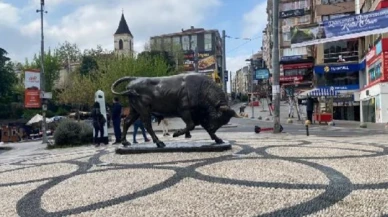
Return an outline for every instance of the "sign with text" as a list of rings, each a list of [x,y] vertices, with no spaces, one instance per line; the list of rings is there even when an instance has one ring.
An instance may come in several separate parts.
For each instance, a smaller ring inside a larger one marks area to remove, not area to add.
[[[315,66],[314,69],[315,73],[319,74],[332,73],[336,73],[353,72],[357,72],[361,70],[361,68],[362,68],[360,63],[350,63],[348,64],[339,64],[327,65]]]
[[[281,11],[279,14],[279,18],[283,19],[293,17],[304,16],[305,14],[305,13],[304,9],[295,9],[297,10]]]
[[[376,34],[380,34],[388,32],[388,9],[387,8],[360,14],[337,18],[324,21],[316,26],[306,27],[291,27],[291,48],[324,43],[329,42],[355,38]]]
[[[294,75],[296,76],[280,76],[279,79],[280,82],[294,82],[294,81],[298,82],[303,80],[303,76],[299,75]]]
[[[256,70],[254,74],[254,78],[255,80],[268,79],[269,77],[269,70],[267,69],[259,69],[257,70]]]
[[[216,56],[212,54],[214,52],[199,52],[198,55],[198,72],[203,73],[209,72],[213,72],[215,69],[217,64],[216,60]],[[193,52],[189,52],[184,54],[184,71],[194,71],[195,69],[195,53]]]
[[[25,97],[24,104],[25,108],[40,108],[41,106],[40,91],[40,71],[36,70],[28,70],[26,71],[25,72],[25,79],[24,83],[25,87]]]

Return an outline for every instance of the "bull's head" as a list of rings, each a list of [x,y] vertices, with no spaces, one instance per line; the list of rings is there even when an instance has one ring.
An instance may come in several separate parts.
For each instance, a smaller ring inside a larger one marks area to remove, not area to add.
[[[224,105],[222,106],[221,107],[220,105],[219,110],[225,114],[229,115],[230,117],[241,118],[241,116],[240,116],[232,109],[228,106]]]

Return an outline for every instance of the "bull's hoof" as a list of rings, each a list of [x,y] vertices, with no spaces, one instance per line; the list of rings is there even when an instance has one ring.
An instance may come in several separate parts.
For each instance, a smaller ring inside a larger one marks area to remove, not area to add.
[[[160,148],[164,148],[166,145],[162,142],[160,141],[156,143],[157,147]]]
[[[181,134],[177,131],[178,132],[174,132],[173,137],[179,137]]]
[[[131,144],[131,143],[127,141],[123,141],[122,144],[124,147],[130,146]]]
[[[191,134],[187,134],[186,133],[185,138],[192,138]]]
[[[225,142],[221,139],[217,139],[215,140],[216,144],[223,144]]]

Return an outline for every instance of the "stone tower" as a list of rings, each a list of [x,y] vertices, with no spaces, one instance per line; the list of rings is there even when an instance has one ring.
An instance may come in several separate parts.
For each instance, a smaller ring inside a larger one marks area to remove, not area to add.
[[[123,55],[133,55],[133,36],[128,26],[123,13],[122,14],[121,19],[119,23],[118,29],[116,31],[114,35],[114,49],[116,54]]]

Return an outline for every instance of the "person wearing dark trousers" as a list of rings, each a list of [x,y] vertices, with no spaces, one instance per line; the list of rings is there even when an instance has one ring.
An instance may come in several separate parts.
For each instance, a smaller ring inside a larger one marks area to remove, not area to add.
[[[306,101],[306,110],[307,118],[310,122],[311,123],[312,123],[312,119],[314,107],[314,104],[318,102],[317,99],[312,98],[309,94]]]
[[[119,101],[118,97],[115,97],[113,101],[112,114],[111,118],[113,123],[113,127],[115,136],[115,142],[112,144],[119,144],[121,140],[121,126],[120,128],[121,123],[121,119],[122,107]]]
[[[149,142],[150,141],[147,137],[145,128],[144,127],[143,122],[139,119],[138,119],[134,122],[133,126],[134,125],[133,139],[133,143],[135,144],[138,143],[136,139],[137,131],[138,133],[138,128],[140,128],[142,132],[145,142]]]
[[[106,120],[100,110],[100,104],[97,102],[95,102],[93,106],[93,109],[91,115],[93,120],[94,134],[94,143],[96,147],[100,146],[100,144],[103,140],[104,134],[104,126],[106,122]],[[100,139],[98,136],[100,132]]]

